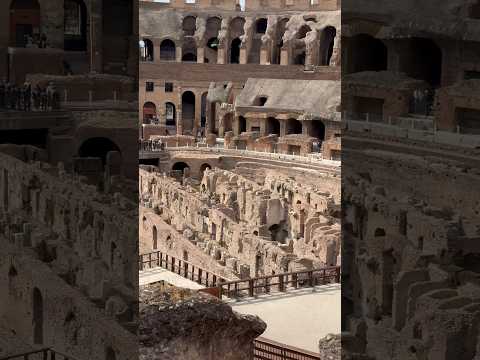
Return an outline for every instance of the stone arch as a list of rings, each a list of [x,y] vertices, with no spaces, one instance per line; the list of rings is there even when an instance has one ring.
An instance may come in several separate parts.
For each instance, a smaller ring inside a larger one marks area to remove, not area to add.
[[[33,290],[32,298],[33,334],[34,344],[43,344],[44,341],[43,336],[44,308],[43,303],[43,298],[40,290],[36,286]]]
[[[83,0],[64,0],[64,50],[69,51],[87,51],[87,22],[88,16],[86,4]]]
[[[267,134],[275,134],[278,136],[280,136],[280,121],[277,119],[273,117],[269,117],[268,119],[267,117]]]
[[[310,136],[314,137],[320,140],[325,140],[325,124],[320,120],[312,120],[311,125],[311,131]]]
[[[188,38],[184,40],[182,48],[182,62],[197,62],[197,46],[194,38]]]
[[[191,15],[189,15],[185,17],[182,22],[182,27],[184,35],[185,36],[192,36],[195,34],[196,28],[196,17]]]
[[[10,4],[10,42],[13,47],[26,47],[26,36],[34,37],[34,34],[39,34],[40,30],[41,16],[40,5],[38,0],[12,0]]]
[[[271,62],[273,64],[280,64],[281,56],[281,51],[283,47],[284,43],[283,42],[283,37],[286,31],[287,25],[289,18],[284,18],[280,20],[279,19],[277,27],[275,43],[273,48],[273,52]]]
[[[213,16],[208,18],[206,23],[205,38],[208,39],[205,50],[205,62],[212,63],[218,63],[218,46],[219,44],[218,35],[221,28],[221,23],[222,21],[220,17]]]
[[[296,39],[303,39],[305,38],[307,33],[313,30],[311,28],[309,25],[303,24],[298,30],[296,34]]]
[[[286,135],[295,134],[302,134],[303,127],[301,121],[291,118],[287,120],[286,127]]]
[[[382,228],[376,228],[374,234],[375,237],[382,237],[386,235],[385,230]]]
[[[166,126],[176,126],[176,109],[174,104],[170,102],[166,102],[165,105]]]
[[[184,131],[189,131],[193,130],[194,126],[195,118],[195,94],[191,91],[185,91],[182,95],[182,125]]]
[[[325,66],[329,66],[333,53],[335,39],[336,35],[336,31],[335,27],[331,26],[326,26],[328,27],[324,28],[321,34],[320,42],[319,65]]]
[[[157,113],[156,109],[156,105],[152,102],[148,102],[150,101],[146,102],[145,102],[143,106],[143,123],[145,124],[149,124],[153,118],[155,118]]]
[[[266,32],[268,23],[266,18],[259,18],[258,20],[257,18],[255,25],[255,29],[257,34],[265,34]]]
[[[160,60],[168,61],[172,61],[176,60],[176,47],[175,42],[169,39],[164,39],[160,44]]]
[[[173,164],[172,169],[174,171],[181,171],[183,173],[186,171],[184,170],[189,170],[190,168],[188,164],[180,161]]]
[[[347,45],[348,49],[347,68],[348,73],[352,73],[366,71],[382,71],[387,70],[388,60],[388,51],[386,45],[381,40],[377,39],[370,35],[364,34],[358,34],[348,40]]]
[[[92,137],[84,141],[79,148],[78,153],[79,157],[93,157],[102,159],[102,164],[105,165],[106,163],[107,154],[112,151],[121,153],[120,148],[116,144],[116,143],[109,139],[104,137]]]
[[[157,227],[154,225],[152,228],[152,246],[153,250],[157,250],[158,246],[158,234]]]
[[[414,37],[405,40],[409,49],[408,54],[410,54],[409,58],[402,59],[400,70],[413,78],[424,80],[433,87],[438,87],[441,85],[442,71],[442,51],[438,45],[432,40],[427,38]]]
[[[240,63],[240,49],[242,42],[240,38],[244,33],[245,18],[240,17],[236,17],[232,19],[229,25],[229,31],[231,42],[230,41],[229,57],[230,63]]]
[[[144,38],[143,40],[145,44],[145,46],[143,49],[141,56],[142,61],[154,61],[154,47],[153,43],[150,39]]]

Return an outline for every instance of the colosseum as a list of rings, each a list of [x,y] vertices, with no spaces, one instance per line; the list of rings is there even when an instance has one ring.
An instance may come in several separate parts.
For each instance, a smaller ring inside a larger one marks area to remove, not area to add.
[[[277,1],[175,1],[165,2],[140,1],[140,49],[141,53],[139,94],[140,154],[139,188],[140,278],[140,358],[145,359],[246,359],[279,358],[282,351],[293,358],[316,359],[339,351],[340,313],[340,133],[340,14],[338,1],[281,0]]]
[[[479,257],[478,241],[479,227],[480,104],[479,99],[480,84],[479,51],[480,4],[476,0],[443,2],[345,1],[342,5],[342,112],[345,128],[342,138],[342,228],[343,244],[342,281],[342,341],[345,357],[371,359],[477,359],[480,355],[480,344],[478,334],[480,289],[478,285]]]
[[[131,0],[8,0],[0,3],[0,288],[0,359],[133,359],[137,357],[138,281],[137,255],[138,251],[137,216],[138,167],[137,158],[138,11]]]

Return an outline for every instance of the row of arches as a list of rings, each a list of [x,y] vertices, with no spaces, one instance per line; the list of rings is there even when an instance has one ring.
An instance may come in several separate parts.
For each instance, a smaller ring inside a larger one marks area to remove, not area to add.
[[[390,69],[389,63],[390,53],[395,51],[396,46],[402,49],[398,53],[399,55],[398,68],[394,70],[406,73],[410,77],[423,80],[435,88],[441,86],[442,72],[442,50],[432,39],[417,37],[399,40],[395,40],[395,42],[387,43],[368,34],[359,34],[347,39],[349,40],[345,43],[347,57],[345,67],[347,73],[352,73],[364,71],[385,71]]]
[[[222,20],[218,17],[209,17],[206,22],[204,54],[203,63],[219,63],[218,52],[220,44],[218,37]],[[244,34],[245,19],[241,17],[236,17],[229,23],[229,37],[226,50],[226,62],[233,64],[240,64],[241,39]],[[192,16],[186,16],[183,21],[182,62],[198,62],[197,44],[193,36],[196,30],[196,18]],[[170,39],[164,39],[160,44],[158,56],[154,52],[154,46],[151,39],[143,38],[142,59],[146,61],[154,61],[157,57],[162,61],[176,61],[176,43]],[[320,46],[315,55],[317,59],[315,64],[325,66],[330,65],[333,53],[336,30],[333,26],[327,26],[322,32],[320,38]],[[266,32],[268,24],[266,18],[259,18],[255,23],[248,55],[246,62],[252,64],[260,64],[260,55],[262,44],[261,38]],[[286,31],[286,25],[289,19],[284,17],[278,22],[274,42],[269,52],[267,62],[273,64],[281,64],[281,51],[283,47],[283,37]],[[306,44],[301,42],[295,45],[290,64],[305,65],[306,53]],[[304,39],[309,31],[313,31],[309,25],[303,25],[297,32],[296,40]]]

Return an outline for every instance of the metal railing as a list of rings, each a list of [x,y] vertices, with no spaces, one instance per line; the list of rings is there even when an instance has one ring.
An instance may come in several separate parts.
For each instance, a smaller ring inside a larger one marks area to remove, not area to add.
[[[11,360],[9,359],[15,360],[19,359],[28,360],[78,360],[73,357],[65,355],[51,348],[44,348],[6,356],[7,357],[0,357],[0,360]]]
[[[340,266],[333,266],[323,268],[277,274],[273,275],[258,277],[247,279],[224,282],[217,285],[218,290],[217,293],[220,298],[223,296],[230,298],[237,299],[244,297],[252,297],[263,294],[269,294],[275,292],[285,292],[296,289],[308,287],[312,287],[340,282]]]
[[[139,255],[139,267],[140,271],[160,267],[170,271],[206,287],[215,287],[219,285],[219,283],[229,281],[220,275],[219,275],[201,268],[187,261],[173,257],[160,251],[156,251]]]
[[[250,156],[258,158],[264,158],[272,160],[292,161],[309,164],[334,165],[339,166],[341,162],[333,160],[323,159],[321,153],[311,153],[304,155],[296,155],[274,152],[246,150],[242,149],[228,149],[221,147],[216,147],[202,146],[198,143],[194,146],[185,145],[181,146],[174,146],[165,144],[162,146],[151,146],[142,143],[140,146],[140,156],[146,153],[152,153],[165,151],[167,149],[177,151],[195,151],[206,152],[216,154],[227,154],[243,156]]]
[[[283,344],[267,339],[259,337],[254,340],[254,360],[320,360],[320,354],[297,348]]]

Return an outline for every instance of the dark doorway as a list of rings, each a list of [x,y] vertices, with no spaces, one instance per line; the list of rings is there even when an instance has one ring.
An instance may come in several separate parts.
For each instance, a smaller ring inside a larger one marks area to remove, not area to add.
[[[348,41],[348,49],[347,70],[350,73],[366,71],[382,71],[387,70],[388,58],[388,52],[384,43],[380,40],[365,34],[361,34],[353,37]]]
[[[34,288],[33,293],[33,297],[32,301],[33,305],[33,332],[34,344],[43,344],[43,323],[44,319],[43,308],[43,300],[41,292],[38,288]]]
[[[195,115],[195,97],[194,93],[190,91],[185,91],[182,96],[182,117],[183,129],[188,131],[193,129],[194,125]]]
[[[119,148],[114,142],[107,138],[103,138],[97,137],[99,138],[91,138],[83,142],[79,149],[79,153],[78,153],[80,157],[90,157],[101,158],[103,164],[105,167],[107,154],[111,151],[115,151],[120,152]]]
[[[171,61],[177,60],[176,59],[176,48],[175,44],[172,40],[166,39],[161,42],[160,47],[160,60]]]
[[[241,41],[239,38],[235,38],[231,43],[230,58],[230,63],[235,64],[239,64],[240,56],[240,51]]]
[[[10,7],[10,41],[12,46],[19,47],[25,47],[27,43],[27,37],[31,37],[40,36],[40,6],[38,0],[12,0]]]

